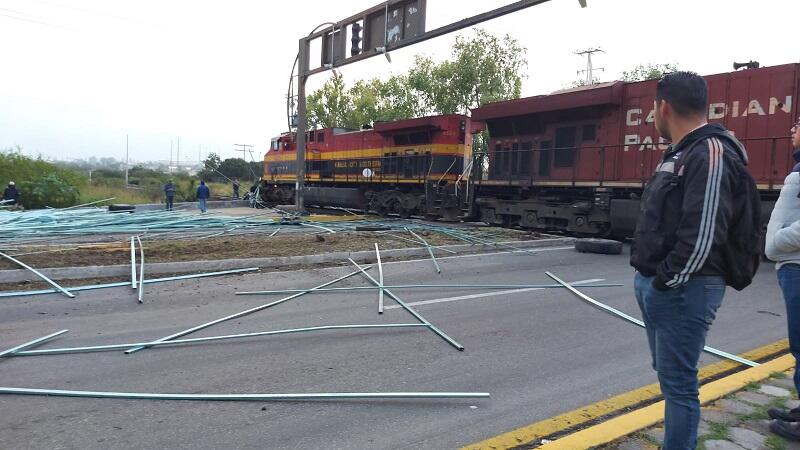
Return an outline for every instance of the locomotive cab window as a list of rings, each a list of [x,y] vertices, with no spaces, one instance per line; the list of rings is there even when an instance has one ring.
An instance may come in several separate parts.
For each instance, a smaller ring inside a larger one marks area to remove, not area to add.
[[[321,143],[324,142],[325,135],[324,132],[320,132],[318,133],[317,134],[317,142]]]
[[[575,163],[576,127],[567,127],[557,128],[555,132],[555,144],[553,162],[554,167],[559,168],[572,167]]]
[[[596,138],[596,126],[593,124],[587,124],[582,127],[582,141],[594,141]]]

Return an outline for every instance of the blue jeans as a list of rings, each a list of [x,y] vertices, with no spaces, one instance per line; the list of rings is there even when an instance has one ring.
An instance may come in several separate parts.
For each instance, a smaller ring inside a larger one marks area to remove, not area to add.
[[[654,277],[645,277],[637,273],[634,280],[635,293],[644,321],[654,369],[657,373],[662,392],[665,399],[665,434],[662,450],[692,450],[696,447],[700,410],[697,371],[699,358],[705,344],[706,334],[722,301],[725,290],[724,279],[714,276],[694,276],[683,286],[665,291],[658,291],[651,286]]]
[[[788,325],[788,334],[790,351],[797,361],[800,361],[800,266],[792,264],[781,266],[777,273],[778,281],[783,293],[786,307],[786,314]],[[796,364],[794,376],[794,383],[798,392],[800,392],[800,371]]]
[[[166,210],[168,211],[172,211],[173,209],[174,196],[166,196]]]
[[[207,199],[203,198],[204,199],[198,199],[198,206],[201,212],[203,213],[207,212]]]

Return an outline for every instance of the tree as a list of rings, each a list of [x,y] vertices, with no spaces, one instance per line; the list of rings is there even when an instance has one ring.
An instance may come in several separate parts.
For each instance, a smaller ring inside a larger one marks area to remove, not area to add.
[[[436,64],[431,58],[417,55],[413,66],[406,75],[394,75],[385,80],[374,78],[370,80],[356,82],[351,88],[347,87],[341,74],[335,73],[323,86],[308,97],[307,106],[309,127],[338,127],[357,128],[375,121],[388,121],[412,118],[427,115],[457,113],[467,114],[469,110],[487,103],[519,97],[527,63],[525,56],[526,49],[510,36],[499,38],[482,30],[477,30],[471,38],[457,37],[454,45],[451,59]]]
[[[252,178],[250,164],[242,158],[229,158],[222,161],[217,170],[229,179],[240,178],[238,179],[247,178]]]
[[[665,74],[679,70],[677,64],[673,63],[657,64],[647,63],[645,64],[640,64],[629,71],[623,71],[622,76],[622,80],[628,82],[642,81],[656,79],[660,79]]]

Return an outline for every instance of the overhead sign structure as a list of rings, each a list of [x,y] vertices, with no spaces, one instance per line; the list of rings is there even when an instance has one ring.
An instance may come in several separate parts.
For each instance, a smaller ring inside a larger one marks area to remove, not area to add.
[[[387,0],[387,1],[324,28],[300,39],[297,63],[297,118],[289,121],[296,125],[297,141],[297,179],[295,188],[296,206],[299,212],[304,211],[303,193],[305,177],[306,106],[305,87],[307,78],[314,74],[383,54],[389,59],[389,52],[466,28],[549,1],[545,0],[521,0],[426,32],[426,12],[427,0]],[[320,65],[311,69],[309,56],[311,44],[320,42]],[[579,0],[581,7],[586,7],[586,0]],[[348,40],[350,45],[349,52],[347,46]]]

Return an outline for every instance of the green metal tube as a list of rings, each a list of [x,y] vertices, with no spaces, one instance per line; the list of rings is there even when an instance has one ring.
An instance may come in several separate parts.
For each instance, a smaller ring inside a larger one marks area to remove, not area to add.
[[[365,400],[398,399],[452,399],[475,398],[490,398],[490,393],[468,392],[405,392],[383,393],[351,393],[347,392],[321,393],[254,394],[190,394],[110,392],[44,389],[5,387],[0,387],[0,394],[97,398],[148,400],[220,401],[268,401],[358,399]]]
[[[159,342],[169,341],[176,338],[184,336],[220,323],[248,315],[261,310],[266,309],[302,296],[318,288],[322,288],[333,284],[362,272],[367,273],[359,267],[359,271],[355,271],[331,281],[324,283],[316,288],[310,289],[304,292],[298,293],[277,301],[262,305],[209,322],[184,330],[154,341]],[[149,347],[150,345],[132,347],[124,353],[131,354]]]
[[[384,289],[387,295],[394,299],[398,304],[422,323],[428,325],[431,331],[432,331],[458,350],[463,351],[464,347],[445,333],[433,325],[402,300],[391,292],[390,290]],[[359,268],[360,272],[374,284],[379,286],[379,283],[351,258],[348,258],[352,264]]]

